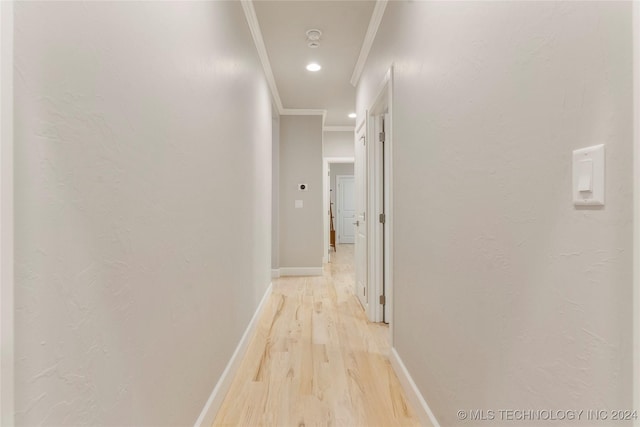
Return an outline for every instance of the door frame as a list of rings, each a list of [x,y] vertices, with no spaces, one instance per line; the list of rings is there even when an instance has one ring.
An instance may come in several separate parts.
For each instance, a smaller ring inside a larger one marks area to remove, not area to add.
[[[14,1],[0,1],[0,164],[0,343],[1,347],[0,358],[0,426],[14,426],[14,310],[14,201],[13,178],[14,162],[13,155],[14,145],[13,104],[14,96],[13,92],[14,80],[13,70],[14,64]]]
[[[354,145],[355,153],[354,172],[356,199],[356,217],[358,221],[361,216],[366,228],[364,248],[360,248],[364,253],[364,267],[362,273],[364,276],[365,295],[360,298],[360,289],[358,286],[359,257],[358,236],[358,231],[356,231],[356,238],[354,244],[354,286],[353,290],[369,321],[373,320],[372,309],[373,309],[372,298],[373,292],[371,291],[369,271],[370,259],[369,227],[368,190],[369,181],[368,176],[368,155],[369,151],[368,134],[368,111],[361,123],[357,125],[354,135]],[[364,180],[363,185],[366,189],[362,196],[357,195],[361,191],[360,170],[363,166],[366,169],[363,176]],[[360,214],[359,196],[364,198],[364,211]],[[364,147],[364,152],[362,158],[357,155],[361,143]]]
[[[393,66],[391,66],[383,78],[373,102],[367,112],[368,132],[368,152],[369,170],[368,174],[369,186],[368,216],[371,220],[368,225],[368,235],[370,240],[369,251],[370,302],[371,311],[369,320],[380,323],[383,319],[383,307],[379,302],[379,298],[383,291],[383,282],[386,301],[386,320],[390,327],[390,340],[393,347],[393,306],[393,223],[394,219],[393,204],[393,114],[392,110],[393,90]],[[385,140],[384,145],[381,149],[378,135],[381,114],[385,114]],[[382,210],[385,214],[385,227],[380,224],[378,217]],[[385,193],[384,202],[381,196],[383,188]],[[381,177],[383,165],[384,167],[384,181]],[[384,263],[376,262],[382,258],[384,253]],[[384,151],[384,166],[382,160],[382,150]]]
[[[336,188],[336,210],[338,214],[340,212],[339,197],[340,192],[338,190],[339,186],[338,183],[341,178],[351,178],[354,182],[354,186],[355,188],[355,175],[336,175],[336,184],[335,182]],[[336,231],[338,232],[338,237],[342,235],[342,229],[341,222],[337,220],[338,227],[336,227]],[[338,238],[337,238],[335,243],[340,243]],[[355,243],[355,234],[354,236],[354,245]],[[336,215],[336,218],[338,218],[338,215]]]
[[[330,243],[329,232],[330,228],[329,221],[330,182],[329,176],[330,168],[330,163],[355,163],[355,157],[323,157],[323,207],[324,241],[323,263],[329,262],[330,258]]]

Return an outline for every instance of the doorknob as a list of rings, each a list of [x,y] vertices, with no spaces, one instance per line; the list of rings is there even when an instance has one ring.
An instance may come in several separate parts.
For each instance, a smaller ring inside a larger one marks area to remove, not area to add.
[[[353,224],[357,226],[359,226],[359,220],[353,223]]]

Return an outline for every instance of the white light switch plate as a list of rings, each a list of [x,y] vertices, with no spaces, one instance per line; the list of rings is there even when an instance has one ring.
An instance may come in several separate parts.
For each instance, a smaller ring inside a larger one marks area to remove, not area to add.
[[[600,206],[604,205],[605,189],[604,173],[605,167],[605,157],[604,144],[593,146],[573,151],[573,199],[574,205]]]
[[[295,208],[298,209],[303,208],[303,200],[295,200]]]

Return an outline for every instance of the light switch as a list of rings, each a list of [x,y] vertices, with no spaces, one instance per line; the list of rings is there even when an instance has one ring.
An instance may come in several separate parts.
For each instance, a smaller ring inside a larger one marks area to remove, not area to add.
[[[580,160],[578,168],[578,192],[592,192],[593,188],[592,184],[593,180],[593,159],[587,159],[585,160]]]
[[[585,148],[573,151],[573,197],[574,205],[586,205],[599,206],[604,205],[604,190],[605,186],[604,177],[605,160],[604,145],[600,144],[595,146]]]
[[[295,208],[298,209],[303,208],[303,200],[295,200]]]

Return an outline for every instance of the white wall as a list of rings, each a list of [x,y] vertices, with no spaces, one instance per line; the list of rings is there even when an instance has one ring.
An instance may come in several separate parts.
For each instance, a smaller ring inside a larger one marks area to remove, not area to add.
[[[357,113],[360,118],[370,106],[390,65],[394,64],[393,134],[394,146],[394,345],[442,426],[470,425],[456,418],[457,409],[507,409],[632,408],[632,45],[631,2],[389,2],[357,92]],[[576,210],[571,201],[571,151],[598,143],[606,144],[606,207]]]
[[[13,391],[14,375],[14,294],[14,237],[13,226],[14,222],[13,181],[13,125],[14,121],[13,110],[13,80],[14,76],[13,43],[14,24],[13,13],[13,2],[0,2],[0,160],[0,320],[0,425],[14,426],[14,395]]]
[[[270,280],[271,214],[271,99],[240,3],[232,2],[22,2],[15,5],[15,67],[20,77],[15,79],[16,408],[18,425],[193,425],[240,339]]]
[[[633,1],[633,24],[634,58],[633,72],[634,76],[634,154],[634,236],[634,314],[634,324],[635,328],[634,335],[634,367],[633,376],[636,378],[640,377],[640,260],[638,256],[640,253],[640,169],[638,166],[640,163],[640,3]],[[634,386],[634,409],[640,410],[640,382],[635,381]],[[640,426],[640,419],[633,424],[636,427]]]
[[[355,157],[354,136],[354,132],[350,131],[327,131],[323,133],[323,157]]]
[[[322,176],[322,116],[281,116],[280,123],[280,268],[321,268],[323,255]],[[300,182],[308,185],[308,191],[298,191],[297,186]],[[295,209],[295,200],[302,200],[303,208]]]

